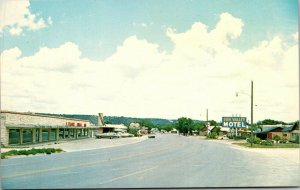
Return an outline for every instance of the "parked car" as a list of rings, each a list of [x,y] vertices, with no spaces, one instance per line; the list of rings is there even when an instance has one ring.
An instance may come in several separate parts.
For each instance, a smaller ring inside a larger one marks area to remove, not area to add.
[[[134,137],[134,135],[129,133],[117,133],[122,137]]]
[[[107,138],[111,139],[115,138],[119,138],[122,137],[118,134],[113,132],[107,132],[109,133],[96,134],[96,138]]]
[[[155,138],[155,135],[154,134],[150,134],[149,136],[148,134],[148,138]]]

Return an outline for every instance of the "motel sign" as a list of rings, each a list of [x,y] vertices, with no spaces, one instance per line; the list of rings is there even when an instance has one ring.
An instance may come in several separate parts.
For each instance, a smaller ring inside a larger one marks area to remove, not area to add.
[[[223,127],[236,128],[246,128],[246,117],[222,117],[222,125]]]

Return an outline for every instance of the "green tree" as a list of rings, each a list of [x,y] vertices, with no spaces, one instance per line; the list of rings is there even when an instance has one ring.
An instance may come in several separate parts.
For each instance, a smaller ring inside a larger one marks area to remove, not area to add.
[[[170,131],[174,128],[175,128],[175,126],[171,124],[167,125],[163,125],[159,126],[159,128],[165,130],[169,132]]]
[[[265,119],[265,120],[257,122],[258,125],[269,125],[284,124],[288,124],[282,121],[280,121],[269,119]]]
[[[147,127],[149,131],[153,128],[156,128],[156,125],[154,124],[149,120],[144,120],[137,122],[141,125],[139,126]]]
[[[212,120],[210,121],[209,121],[211,126],[218,126],[218,123],[216,121]]]
[[[205,127],[205,123],[203,122],[196,122],[198,123],[194,123],[192,129],[195,130],[200,131]]]
[[[183,117],[182,117],[178,119],[176,125],[177,130],[179,130],[179,132],[185,134],[183,135],[187,135],[190,134],[193,126],[193,120],[189,118]]]

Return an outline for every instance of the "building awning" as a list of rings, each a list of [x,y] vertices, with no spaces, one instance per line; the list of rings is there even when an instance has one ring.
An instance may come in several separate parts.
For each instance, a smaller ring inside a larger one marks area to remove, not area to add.
[[[100,126],[100,128],[105,128],[120,129],[126,129],[128,128],[124,125],[120,124],[107,124],[103,126]]]
[[[264,126],[260,128],[253,132],[256,134],[261,134],[265,133],[274,132],[276,130],[280,130],[280,132],[282,131],[283,127],[273,126]]]
[[[295,133],[300,134],[300,130],[295,130],[291,131],[291,133]]]
[[[11,124],[5,125],[6,127],[7,128],[14,129],[16,128],[31,129],[35,128],[50,129],[48,128],[53,129],[59,128],[62,129],[99,129],[100,126],[85,126],[87,127],[79,126],[58,126],[42,125],[38,125],[16,124],[17,125]]]

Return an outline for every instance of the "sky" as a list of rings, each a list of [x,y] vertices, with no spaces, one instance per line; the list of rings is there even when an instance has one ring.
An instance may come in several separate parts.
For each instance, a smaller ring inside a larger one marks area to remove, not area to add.
[[[222,117],[235,115],[247,117],[250,121],[250,108],[251,80],[254,84],[254,122],[266,119],[272,119],[292,122],[299,119],[298,13],[298,0],[156,0],[46,0],[40,1],[18,0],[2,0],[0,4],[1,99],[1,110],[75,114],[96,114],[100,112],[110,116],[120,116],[175,119],[182,117],[188,117],[205,121],[207,108],[210,120],[221,121]]]

